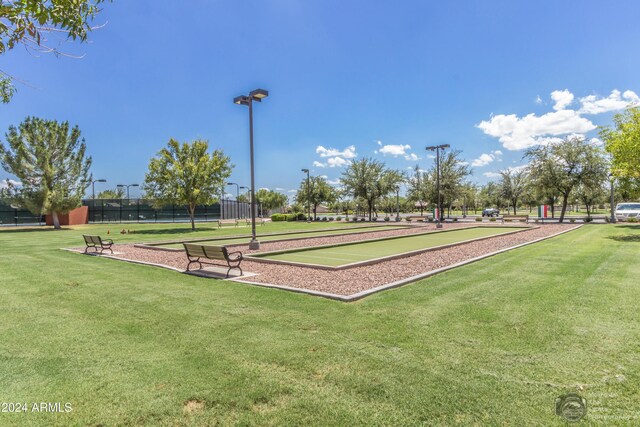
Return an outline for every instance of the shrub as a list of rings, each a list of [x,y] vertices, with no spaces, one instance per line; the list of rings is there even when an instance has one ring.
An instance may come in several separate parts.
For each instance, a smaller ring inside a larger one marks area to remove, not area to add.
[[[404,219],[408,222],[411,222],[412,220],[412,218],[408,217]]]
[[[342,219],[342,217],[341,216],[337,216],[336,219],[336,221],[341,221]]]
[[[271,215],[271,220],[274,222],[283,221],[287,220],[288,215],[279,213],[277,213]]]
[[[326,217],[322,217],[321,221],[328,221],[328,218]]]
[[[477,222],[481,222],[483,221],[482,217],[476,217],[475,220]]]
[[[384,220],[385,222],[389,222],[390,220],[390,218],[389,217],[385,217]]]
[[[576,219],[574,218],[570,218],[570,222],[573,223],[575,223]]]
[[[589,217],[588,217],[584,219],[584,222],[592,222],[593,220],[593,218]]]
[[[378,220],[378,218],[377,217],[373,217],[372,220],[373,222],[374,220],[374,222]]]
[[[638,218],[634,217],[629,217],[628,219],[628,223],[629,222],[635,223],[638,222]]]
[[[289,214],[287,215],[286,216],[286,221],[290,222],[295,221],[298,219],[298,214]]]
[[[607,216],[604,218],[606,223],[610,223],[610,218],[611,217]]]
[[[329,216],[331,217],[328,217],[329,222],[330,221],[334,221],[334,217],[333,216]]]
[[[456,216],[454,219],[453,217],[453,222],[457,222],[458,220],[458,219]]]
[[[358,221],[357,217],[353,217],[352,220],[353,222],[357,222]]]
[[[496,221],[496,218],[494,217],[490,217],[489,221],[494,222]]]
[[[365,218],[361,218],[360,220],[361,222],[365,222],[366,219]]]

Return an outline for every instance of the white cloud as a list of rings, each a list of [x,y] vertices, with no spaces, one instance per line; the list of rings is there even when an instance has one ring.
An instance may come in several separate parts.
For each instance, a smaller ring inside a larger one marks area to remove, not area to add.
[[[535,103],[538,104],[542,104],[543,101],[542,100],[540,96],[538,94],[535,100]]]
[[[345,158],[339,157],[332,157],[327,159],[327,165],[330,167],[341,167],[346,165],[350,163],[350,161],[343,159]]]
[[[347,159],[355,158],[358,155],[355,151],[355,146],[353,145],[350,146],[341,151],[337,149],[333,148],[326,148],[320,145],[316,149],[316,153],[320,155],[320,157],[341,157]]]
[[[502,175],[498,172],[485,172],[482,174],[486,177],[491,178],[498,178]]]
[[[525,164],[523,165],[513,166],[505,168],[504,170],[512,172],[518,172],[528,168],[529,164]],[[499,178],[501,177],[501,173],[499,172],[487,172],[483,173],[483,175],[488,178]]]
[[[430,159],[435,159],[436,157],[436,156],[432,154],[428,154],[426,157]]]
[[[275,190],[277,191],[281,191],[279,192],[284,191],[286,190],[284,188],[276,187]]]
[[[382,145],[379,140],[378,143],[381,147],[378,152],[386,156],[387,154],[394,157],[403,156],[409,154],[405,151],[411,149],[411,145]]]
[[[270,189],[266,187],[262,187],[258,189],[260,190],[264,190],[269,191]]]
[[[326,167],[326,164],[316,161],[314,161],[313,164],[314,168],[315,167],[323,168]]]
[[[342,182],[338,179],[333,180],[327,179],[327,183],[331,185],[337,185],[341,183]]]
[[[503,153],[499,150],[495,150],[490,153],[485,153],[481,154],[478,158],[474,159],[470,164],[474,167],[482,167],[486,166],[495,161],[501,161],[501,157]]]
[[[288,190],[287,193],[295,193],[298,191],[294,189],[290,189],[292,190]]]
[[[13,180],[14,179],[6,179],[0,181],[0,189],[8,188],[9,184],[9,183],[14,186],[18,187],[21,186],[21,182]]]
[[[559,136],[575,133],[586,133],[597,128],[590,120],[580,116],[575,110],[559,110],[539,116],[532,113],[520,118],[514,114],[493,116],[489,121],[483,121],[476,126],[486,134],[497,138],[507,150],[522,150],[542,143],[550,137]]]
[[[628,90],[622,93],[618,90],[613,90],[609,96],[605,98],[600,98],[595,95],[591,95],[581,98],[580,101],[582,106],[579,111],[581,114],[597,114],[614,111],[625,109],[629,106],[635,106],[640,105],[640,97],[635,92]]]
[[[413,153],[410,153],[404,156],[405,160],[410,161],[415,161],[420,160],[420,158],[417,154]]]
[[[563,110],[574,101],[574,95],[566,89],[564,90],[558,90],[551,92],[551,98],[555,103],[553,109],[557,111]]]

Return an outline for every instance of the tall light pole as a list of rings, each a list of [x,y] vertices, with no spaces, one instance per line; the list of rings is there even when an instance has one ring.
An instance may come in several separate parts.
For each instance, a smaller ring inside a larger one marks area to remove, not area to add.
[[[441,207],[440,181],[440,151],[450,147],[448,143],[435,146],[427,146],[425,150],[436,151],[436,174],[437,200],[437,204],[438,218],[436,221],[436,228],[442,228],[442,224],[441,221],[443,217]]]
[[[250,196],[250,188],[248,187],[242,186],[238,187],[242,190],[246,190],[247,194],[249,194],[249,198]]]
[[[307,210],[308,214],[307,217],[307,222],[311,222],[310,215],[311,217],[310,200],[310,170],[308,169],[301,169],[302,172],[307,174]]]
[[[253,125],[253,102],[255,101],[260,102],[269,95],[268,90],[257,89],[250,92],[249,95],[242,95],[234,98],[233,102],[238,105],[245,105],[249,107],[250,146],[250,158],[251,180],[251,206],[252,238],[249,244],[249,250],[255,250],[260,249],[260,244],[256,237],[256,224],[255,187],[254,160]]]
[[[239,185],[236,183],[228,182],[227,185],[235,185],[236,187],[236,197],[237,217],[239,218],[240,214],[239,216],[240,209],[239,211],[239,199],[238,201],[239,193]]]
[[[397,213],[396,218],[396,222],[400,221],[399,208],[399,193],[400,189],[399,185],[397,186],[396,187],[396,211]]]
[[[130,198],[130,190],[129,192],[130,187],[139,187],[139,184],[133,184],[125,185],[119,184],[118,183],[117,188],[125,188],[126,186],[127,192],[127,200],[131,199]]]
[[[97,182],[104,183],[108,181],[105,179],[99,179],[97,180],[93,180],[92,183],[92,199],[95,200],[95,183]]]

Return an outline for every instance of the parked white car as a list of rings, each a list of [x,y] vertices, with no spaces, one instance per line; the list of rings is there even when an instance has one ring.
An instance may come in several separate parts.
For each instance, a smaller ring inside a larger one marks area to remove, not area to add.
[[[616,207],[615,212],[615,216],[617,221],[625,221],[631,218],[637,218],[640,222],[640,203],[619,203]]]

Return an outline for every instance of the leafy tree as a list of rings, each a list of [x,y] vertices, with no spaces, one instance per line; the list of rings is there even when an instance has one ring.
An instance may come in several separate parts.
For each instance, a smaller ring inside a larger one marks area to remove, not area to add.
[[[487,182],[481,189],[478,196],[480,201],[483,208],[490,207],[494,206],[499,209],[504,205],[503,201],[501,188],[500,185],[494,182]]]
[[[9,189],[4,187],[1,187],[0,190],[0,199],[5,198],[10,198],[11,195]]]
[[[423,215],[423,210],[432,198],[431,196],[435,193],[435,181],[427,172],[420,169],[418,164],[413,169],[413,175],[407,179],[408,188],[407,193],[407,198],[415,204],[419,204],[420,208],[420,214]]]
[[[514,215],[517,215],[517,205],[528,186],[528,172],[524,169],[516,170],[510,169],[506,169],[500,172],[501,176],[500,186],[501,188],[501,194],[504,199],[508,200],[513,208]]]
[[[376,208],[376,204],[381,198],[394,191],[396,186],[400,184],[404,178],[400,172],[393,170],[387,169],[384,163],[370,158],[362,158],[351,163],[343,172],[341,178],[341,182],[346,192],[355,199],[362,199],[363,204],[366,205],[369,218],[371,221]],[[356,206],[361,206],[358,202]]]
[[[125,196],[125,190],[122,188],[116,188],[114,189],[110,189],[102,191],[97,194],[97,199],[123,199]]]
[[[640,179],[640,107],[627,108],[625,112],[614,115],[614,128],[608,127],[602,128],[600,134],[605,143],[605,148],[612,156],[612,173],[617,177],[635,179]]]
[[[201,140],[196,140],[191,143],[180,143],[174,139],[170,139],[166,148],[162,149],[155,158],[150,159],[148,171],[145,176],[143,188],[156,206],[171,204],[185,205],[190,215],[192,230],[195,230],[195,206],[211,204],[218,199],[220,192],[231,173],[232,167],[230,160],[221,150],[215,150],[211,153],[208,152],[209,146],[207,141]]]
[[[17,177],[22,184],[19,189],[9,182],[9,192],[22,205],[35,214],[51,214],[55,228],[60,229],[58,214],[66,213],[80,205],[85,189],[85,183],[91,180],[89,172],[91,157],[85,157],[86,145],[77,126],[70,129],[68,122],[59,123],[54,120],[46,120],[33,117],[29,117],[17,127],[11,126],[6,136],[8,147],[0,143],[0,162],[6,171]]]
[[[455,200],[461,196],[463,187],[466,179],[471,173],[469,166],[460,158],[461,150],[454,150],[442,154],[440,160],[440,190],[442,206],[447,206],[450,210]],[[434,177],[435,184],[436,172],[435,162],[428,175]],[[437,186],[434,185],[433,203],[437,205]],[[440,212],[441,220],[444,218],[444,212]]]
[[[248,195],[246,194],[239,194],[236,199],[236,200],[240,202],[249,203],[250,201],[250,199]]]
[[[600,167],[603,160],[602,151],[596,146],[587,142],[583,138],[575,137],[568,137],[563,142],[530,148],[524,156],[530,160],[531,179],[534,184],[549,196],[557,195],[561,197],[562,208],[559,221],[563,222],[570,194],[582,180],[597,180],[601,172]]]
[[[288,200],[287,196],[279,192],[266,189],[261,189],[256,192],[256,200],[260,205],[262,209],[268,210],[272,210],[286,206]]]
[[[324,177],[314,176],[309,179],[309,188],[307,191],[307,180],[306,178],[302,180],[296,196],[296,203],[305,207],[309,205],[313,213],[314,219],[317,217],[317,207],[323,203],[331,203],[337,200],[337,192],[331,185],[330,186]]]
[[[86,42],[89,32],[96,28],[91,26],[93,20],[100,10],[100,4],[106,0],[23,0],[19,1],[0,1],[0,55],[4,54],[16,47],[21,46],[36,53],[52,53],[57,55],[72,56],[60,51],[55,47],[47,43],[47,33],[66,34],[68,39]],[[0,100],[5,103],[9,102],[15,91],[12,77],[0,69]]]

